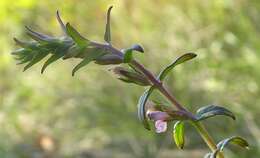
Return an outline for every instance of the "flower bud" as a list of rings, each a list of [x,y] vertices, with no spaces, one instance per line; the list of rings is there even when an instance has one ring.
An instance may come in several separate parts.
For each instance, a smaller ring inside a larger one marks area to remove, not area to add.
[[[144,86],[150,85],[150,83],[148,79],[142,74],[138,72],[128,69],[121,67],[116,67],[111,70],[120,77],[117,78],[125,82],[129,83],[133,83]]]

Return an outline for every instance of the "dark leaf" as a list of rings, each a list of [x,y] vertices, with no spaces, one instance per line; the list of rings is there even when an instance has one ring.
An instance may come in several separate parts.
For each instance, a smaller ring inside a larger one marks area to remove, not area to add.
[[[163,69],[158,76],[158,78],[162,81],[174,67],[184,62],[192,59],[196,57],[197,55],[193,53],[187,53],[179,57],[172,63]]]
[[[185,141],[184,130],[184,122],[182,121],[177,121],[174,126],[173,135],[174,140],[178,148],[183,149]]]
[[[110,21],[110,17],[111,11],[113,7],[114,6],[110,6],[107,12],[107,19],[105,32],[104,39],[107,43],[110,43],[111,41],[111,36]]]
[[[223,107],[214,105],[208,105],[210,106],[206,106],[201,108],[197,111],[196,116],[195,116],[197,121],[200,121],[217,115],[223,115],[228,116],[235,120],[235,117],[233,113],[227,109]]]
[[[229,144],[232,144],[237,145],[244,148],[249,149],[249,145],[247,141],[246,140],[242,138],[237,136],[233,136],[233,137],[228,138],[221,141],[217,144],[217,147],[220,152],[222,152],[225,147]]]
[[[85,47],[89,45],[90,41],[82,36],[83,35],[79,35],[81,34],[75,30],[77,29],[74,29],[68,22],[66,25],[67,34],[74,40],[75,44],[76,43],[81,47]]]
[[[100,50],[102,51],[94,51],[88,52],[86,57],[72,70],[72,76],[76,75],[75,74],[78,70],[92,61],[95,60],[100,57],[104,55],[105,54],[104,51]]]
[[[154,87],[151,87],[145,91],[139,99],[138,104],[138,116],[139,120],[143,123],[144,127],[148,130],[152,130],[151,129],[148,122],[146,115],[146,110],[145,106],[147,101],[148,101],[149,96],[150,96],[154,89]]]
[[[217,144],[217,150],[216,150],[212,153],[210,158],[216,158],[219,153],[223,152],[224,148],[229,144],[237,145],[243,148],[249,149],[249,145],[247,141],[246,140],[242,138],[237,136],[233,136],[233,137],[228,138],[221,141]]]

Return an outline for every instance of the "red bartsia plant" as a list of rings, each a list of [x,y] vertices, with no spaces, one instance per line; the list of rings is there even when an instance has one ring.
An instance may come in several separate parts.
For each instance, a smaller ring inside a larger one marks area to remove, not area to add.
[[[107,20],[104,37],[105,43],[94,42],[84,37],[73,27],[68,23],[65,25],[61,19],[58,10],[57,13],[57,19],[63,31],[63,36],[59,37],[55,37],[47,35],[34,31],[30,28],[26,26],[26,32],[34,41],[21,41],[15,38],[14,39],[17,45],[22,47],[12,53],[19,64],[25,64],[24,71],[40,61],[49,55],[51,55],[46,61],[41,70],[42,74],[48,66],[54,62],[60,59],[66,60],[72,58],[78,58],[82,59],[80,63],[73,68],[72,73],[73,77],[77,71],[91,62],[94,62],[99,65],[121,65],[111,69],[118,77],[118,79],[127,83],[131,83],[147,87],[145,91],[141,96],[138,102],[138,118],[147,130],[151,130],[150,125],[150,121],[154,122],[156,133],[166,132],[168,123],[175,123],[173,131],[173,138],[178,148],[183,149],[185,141],[184,138],[184,124],[188,123],[192,124],[211,150],[212,151],[204,156],[207,158],[224,158],[223,151],[224,147],[229,144],[235,144],[242,147],[248,148],[248,144],[246,140],[237,136],[230,137],[223,140],[216,144],[204,126],[202,122],[204,120],[218,115],[227,116],[235,120],[235,117],[233,113],[224,107],[216,105],[205,106],[197,110],[195,114],[191,113],[182,105],[175,98],[165,87],[164,80],[171,71],[178,65],[195,58],[197,55],[193,53],[186,53],[180,56],[167,66],[156,76],[136,60],[133,56],[134,52],[144,53],[144,50],[141,45],[137,44],[131,46],[131,47],[120,50],[114,47],[111,42],[110,21],[110,15],[112,7],[109,7],[107,14]],[[150,96],[155,90],[159,91],[167,99],[171,102],[173,107],[169,108],[160,104],[157,105],[151,101],[148,102]]]

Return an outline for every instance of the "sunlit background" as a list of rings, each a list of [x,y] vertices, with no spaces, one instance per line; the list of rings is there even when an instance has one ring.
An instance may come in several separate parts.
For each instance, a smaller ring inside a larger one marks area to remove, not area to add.
[[[225,150],[226,158],[255,158],[260,157],[260,64],[260,0],[203,0],[199,1],[191,0],[64,0],[0,0],[0,148],[0,158],[135,158],[200,158],[209,151],[199,136],[190,125],[186,126],[186,139],[185,150],[181,151],[177,149],[172,139],[172,125],[167,133],[158,135],[153,132],[145,130],[137,118],[137,110],[136,106],[138,98],[143,92],[143,87],[122,83],[107,71],[107,67],[103,67],[92,64],[78,72],[75,77],[71,77],[71,70],[78,60],[60,61],[48,67],[44,75],[40,75],[41,62],[26,72],[22,72],[22,65],[17,66],[15,61],[9,53],[17,48],[11,38],[28,39],[23,26],[28,25],[36,30],[53,35],[60,35],[61,31],[55,19],[55,13],[58,8],[64,21],[68,21],[87,37],[92,40],[103,41],[106,11],[109,5],[115,5],[112,14],[112,40],[114,45],[121,49],[136,43],[142,44],[145,49],[145,54],[135,56],[154,72],[158,73],[163,66],[168,64],[179,55],[188,52],[197,52],[197,59],[177,67],[167,80],[168,88],[172,90],[180,102],[193,112],[201,106],[212,104],[222,105],[227,107],[236,114],[237,118],[235,122],[228,118],[210,119],[204,122],[216,141],[236,134],[247,138],[251,145],[250,151],[234,147]],[[166,103],[158,94],[154,94],[152,99],[158,99]]]

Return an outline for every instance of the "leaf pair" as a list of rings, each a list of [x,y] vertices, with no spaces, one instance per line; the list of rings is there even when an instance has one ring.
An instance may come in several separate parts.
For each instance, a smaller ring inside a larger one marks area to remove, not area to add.
[[[147,117],[146,118],[145,106],[148,99],[150,95],[156,87],[152,86],[150,88],[143,93],[139,99],[138,106],[138,117],[139,119],[142,123],[146,129],[150,130],[150,128]],[[192,53],[186,53],[178,58],[172,63],[166,67],[161,71],[157,77],[160,81],[164,81],[163,80],[169,73],[174,67],[182,63],[192,59],[196,57],[196,54]],[[127,57],[125,53],[125,58],[127,58],[127,60],[125,59],[126,61],[130,61],[132,56],[130,52],[129,55],[131,57]]]
[[[200,121],[214,116],[221,115],[228,116],[235,120],[235,117],[233,113],[227,109],[223,107],[214,105],[208,105],[210,106],[206,106],[199,109],[196,114],[195,117],[196,120],[194,121]],[[178,148],[183,149],[185,141],[184,130],[184,121],[179,121],[175,123],[173,133],[173,137],[176,144]]]
[[[206,154],[204,158],[216,158],[219,152],[223,152],[224,148],[228,145],[231,144],[239,146],[243,148],[249,149],[249,145],[247,141],[243,138],[238,136],[232,136],[234,137],[227,138],[221,141],[217,144],[217,150],[214,151],[216,152]]]

